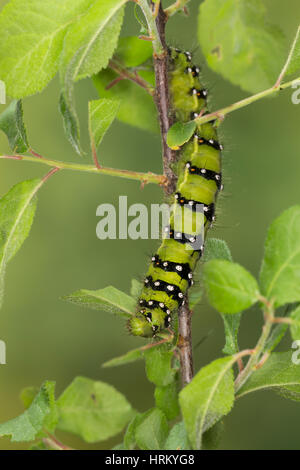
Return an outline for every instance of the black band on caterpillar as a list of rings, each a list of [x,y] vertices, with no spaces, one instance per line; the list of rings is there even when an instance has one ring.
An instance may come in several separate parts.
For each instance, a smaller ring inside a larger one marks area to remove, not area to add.
[[[181,244],[187,244],[191,247],[193,251],[199,251],[202,255],[202,252],[204,248],[203,244],[204,244],[203,236],[202,235],[198,235],[198,236],[186,234],[169,228],[170,227],[166,227],[165,232],[166,233],[167,233],[169,238]]]
[[[191,161],[186,163],[186,168],[187,168],[190,174],[198,175],[206,179],[207,180],[211,180],[215,181],[217,186],[218,190],[222,190],[222,174],[220,173],[216,173],[215,171],[204,168],[199,168],[196,166],[192,165]]]
[[[198,140],[198,144],[201,145],[207,145],[212,147],[219,151],[221,151],[223,150],[223,146],[217,141],[213,139],[210,139],[208,140],[202,137],[197,135],[198,134],[194,134],[194,138],[195,136]]]
[[[182,194],[178,192],[176,193],[175,194],[175,198],[177,202],[180,206],[185,206],[187,207],[191,210],[195,212],[203,212],[208,220],[210,221],[214,221],[215,217],[215,207],[214,203],[208,205],[201,202],[187,199],[181,195]]]
[[[180,279],[186,280],[189,284],[190,286],[193,285],[193,275],[189,264],[187,263],[181,263],[169,261],[165,261],[161,260],[157,254],[152,257],[152,261],[155,267],[158,267],[163,270],[167,272],[175,272],[182,278]]]
[[[152,289],[154,291],[162,291],[166,293],[169,297],[171,297],[181,305],[183,301],[184,295],[181,291],[179,287],[177,285],[168,283],[162,280],[156,280],[155,282],[151,276],[147,277],[146,276],[144,283],[145,287]]]

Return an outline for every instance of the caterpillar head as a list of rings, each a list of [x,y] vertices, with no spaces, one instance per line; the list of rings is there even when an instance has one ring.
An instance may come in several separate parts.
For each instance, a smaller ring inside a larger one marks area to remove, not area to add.
[[[159,309],[154,309],[152,310],[146,310],[142,313],[138,313],[137,315],[132,317],[128,322],[128,328],[131,334],[137,336],[148,337],[152,337],[156,335],[161,331],[165,329],[169,326],[171,318],[170,316],[166,316],[164,312]]]

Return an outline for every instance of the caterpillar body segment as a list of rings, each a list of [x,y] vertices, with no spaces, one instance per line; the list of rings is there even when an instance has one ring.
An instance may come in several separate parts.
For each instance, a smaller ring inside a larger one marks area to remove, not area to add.
[[[161,245],[153,257],[144,281],[144,285],[138,301],[137,313],[129,320],[128,327],[133,335],[147,337],[153,337],[171,326],[172,317],[183,303],[186,292],[193,283],[193,274],[198,260],[202,256],[206,234],[215,218],[215,204],[218,193],[222,188],[221,155],[222,147],[218,141],[216,129],[213,121],[198,127],[196,132],[180,150],[180,155],[178,163],[178,178],[176,191],[172,197],[173,206],[168,227],[165,228]],[[203,86],[200,79],[200,71],[198,67],[192,64],[192,54],[171,48],[169,52],[169,61],[170,65],[169,78],[170,97],[176,121],[187,122],[207,112],[207,91]]]

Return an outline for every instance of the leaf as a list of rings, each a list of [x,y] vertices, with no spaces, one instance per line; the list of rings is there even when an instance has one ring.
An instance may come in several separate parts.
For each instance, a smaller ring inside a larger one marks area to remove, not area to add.
[[[178,400],[178,380],[174,380],[169,384],[162,387],[156,387],[154,395],[155,399],[156,407],[162,411],[163,411],[167,419],[170,421],[174,419],[178,416],[180,412]]]
[[[137,299],[140,294],[142,289],[142,283],[139,281],[135,279],[132,279],[131,284],[131,289],[130,294],[133,298]]]
[[[20,98],[42,91],[55,75],[58,69],[60,56],[66,32],[72,23],[81,24],[81,15],[87,11],[94,0],[11,0],[2,10],[0,16],[0,78],[5,82],[8,94],[13,97]]]
[[[180,422],[175,424],[171,430],[166,441],[164,448],[166,450],[190,450],[190,446],[188,440],[188,438],[184,423],[183,421]]]
[[[145,363],[146,368],[146,372],[148,379],[156,385],[161,387],[169,384],[174,381],[174,376],[176,372],[172,367],[172,361],[174,353],[173,350],[168,350],[165,345],[150,348],[144,351]]]
[[[152,409],[145,413],[141,421],[138,425],[135,432],[136,440],[140,449],[145,450],[159,450],[164,448],[164,444],[168,435],[169,429],[167,420],[165,416],[161,410],[156,409]]]
[[[65,131],[67,136],[77,153],[81,155],[79,125],[73,98],[74,82],[97,73],[102,69],[107,67],[109,60],[112,56],[117,44],[120,31],[122,25],[124,12],[123,7],[127,0],[106,0],[105,2],[101,1],[94,2],[81,18],[79,23],[76,22],[70,26],[66,35],[60,63],[60,73],[62,90],[61,95],[60,107],[64,122]]]
[[[0,308],[3,302],[4,286],[4,280],[6,265],[18,251],[29,234],[33,220],[36,208],[36,201],[35,196],[42,183],[41,179],[35,179],[19,183],[10,189],[8,193],[0,199]]]
[[[288,65],[286,70],[285,75],[290,75],[300,70],[300,25],[297,30],[296,35],[291,48],[288,60]]]
[[[128,426],[125,433],[124,440],[124,448],[127,450],[131,450],[135,449],[136,445],[136,441],[135,434],[136,428],[143,418],[143,414],[137,413],[132,419],[128,425]]]
[[[134,313],[136,306],[136,300],[112,286],[105,287],[107,288],[94,291],[84,289],[77,291],[70,295],[63,297],[64,300],[94,309],[106,311],[124,317],[129,317]]]
[[[18,100],[13,100],[10,104],[0,116],[0,129],[6,134],[11,148],[13,152],[20,153],[26,153],[29,147],[27,139],[26,131],[25,126],[23,120],[23,112],[22,101]]]
[[[130,363],[143,359],[142,349],[135,349],[130,351],[129,351],[123,355],[112,359],[102,364],[102,367],[106,368],[110,367],[114,367]]]
[[[300,340],[300,306],[297,307],[292,313],[290,317],[292,319],[293,323],[290,328],[291,332],[291,335],[294,340]]]
[[[149,59],[152,58],[153,50],[151,42],[146,41],[142,40],[135,36],[129,36],[120,38],[118,46],[115,55],[121,63],[130,68],[132,67],[136,67],[144,63]]]
[[[111,70],[107,69],[94,76],[93,81],[100,97],[103,98],[117,99],[121,101],[120,107],[117,118],[120,121],[135,127],[157,134],[159,131],[156,108],[152,97],[145,90],[129,80],[121,80],[112,87],[108,89],[106,88],[118,77],[116,73]],[[142,72],[141,70],[140,75],[150,83],[154,82],[154,72]]]
[[[200,449],[202,445],[202,434],[211,427],[223,416],[229,413],[234,403],[234,378],[232,368],[236,358],[233,356],[216,360],[200,370],[193,379],[179,394],[179,400],[186,428],[188,433],[189,439],[194,449]]]
[[[239,398],[253,392],[261,390],[274,390],[287,397],[299,401],[300,399],[300,369],[299,365],[294,364],[292,360],[292,352],[281,352],[279,353],[272,353],[270,357],[260,370],[259,369],[253,373],[245,384],[237,393],[237,398]]]
[[[113,387],[105,383],[78,376],[63,393],[57,402],[59,409],[60,417],[58,427],[60,430],[70,432],[79,436],[90,443],[107,439],[119,433],[131,419],[133,415],[133,411],[129,403],[124,396]]]
[[[211,68],[236,85],[241,86],[244,90],[254,93],[272,86],[276,80],[284,61],[284,37],[279,28],[267,22],[266,10],[261,0],[244,1],[240,0],[206,0],[200,5],[198,27],[198,33],[199,41],[208,64]]]
[[[89,102],[89,128],[92,151],[93,150],[95,151],[100,144],[105,134],[111,125],[115,118],[121,103],[115,100],[101,99],[99,100]]]
[[[45,423],[46,418],[50,415],[54,408],[55,404],[54,392],[55,384],[54,382],[46,381],[41,388],[39,392],[28,409],[21,415],[5,423],[0,424],[0,436],[10,436],[12,442],[25,442],[34,440],[43,428]]]
[[[181,122],[177,122],[171,126],[168,132],[167,137],[167,145],[171,148],[176,150],[190,139],[196,128],[196,123],[193,121],[185,123]]]
[[[223,349],[224,354],[231,355],[237,353],[239,349],[238,344],[238,333],[240,325],[241,318],[241,314],[229,315],[231,314],[221,313],[224,323],[226,343]],[[207,240],[205,247],[204,262],[207,262],[213,259],[224,259],[228,261],[232,261],[232,256],[229,248],[225,241],[218,239],[211,238]]]
[[[210,238],[206,241],[203,262],[207,262],[213,259],[222,259],[230,261],[232,261],[232,256],[229,248],[227,244],[224,240],[214,238]]]
[[[225,312],[229,314],[238,313],[248,308],[258,300],[259,292],[256,281],[251,274],[238,264],[230,262],[226,260],[212,260],[204,264],[203,273],[203,279],[205,287],[210,303],[220,312]]]
[[[265,252],[260,275],[260,281],[262,293],[269,299],[275,299],[275,306],[278,307],[288,303],[300,301],[300,206],[294,206],[282,213],[271,225],[268,232],[265,247]]]

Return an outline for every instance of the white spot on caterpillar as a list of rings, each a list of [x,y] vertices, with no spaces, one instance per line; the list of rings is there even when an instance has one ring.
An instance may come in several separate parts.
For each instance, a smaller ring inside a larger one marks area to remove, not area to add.
[[[194,204],[194,200],[193,202],[192,200],[187,203],[191,206],[195,205]]]
[[[187,164],[186,162],[186,168],[190,168],[191,166],[192,165],[188,162]]]
[[[192,279],[193,278],[193,274],[191,273],[189,273],[188,276],[189,279]]]
[[[158,281],[154,282],[155,287],[156,286],[159,286],[161,284],[159,283],[161,282]]]
[[[162,302],[158,304],[160,305],[159,306],[162,308],[166,307],[164,306],[166,305]]]
[[[177,265],[176,268],[177,271],[182,271],[182,269],[183,269],[181,265]]]
[[[181,238],[181,233],[179,232],[178,231],[175,235],[176,238]]]
[[[220,175],[217,174],[215,177],[215,179],[219,181],[220,179]]]
[[[182,292],[179,292],[178,295],[179,298],[183,298],[184,296]]]
[[[206,173],[206,169],[201,169],[201,173],[204,174]]]
[[[172,285],[168,285],[167,288],[169,291],[173,291],[174,290],[174,286]]]
[[[165,267],[169,266],[168,265],[168,262],[164,262],[163,265]]]
[[[147,284],[149,283],[149,279],[147,277],[144,282]]]
[[[151,306],[153,305],[153,301],[148,301],[148,305]]]
[[[151,319],[148,317],[146,317],[146,320],[150,323],[151,323]]]
[[[152,258],[152,261],[155,261],[156,259],[154,255]]]
[[[194,237],[192,237],[188,240],[192,243],[194,243],[196,240],[196,238]]]
[[[171,313],[169,309],[165,312],[169,315]]]

